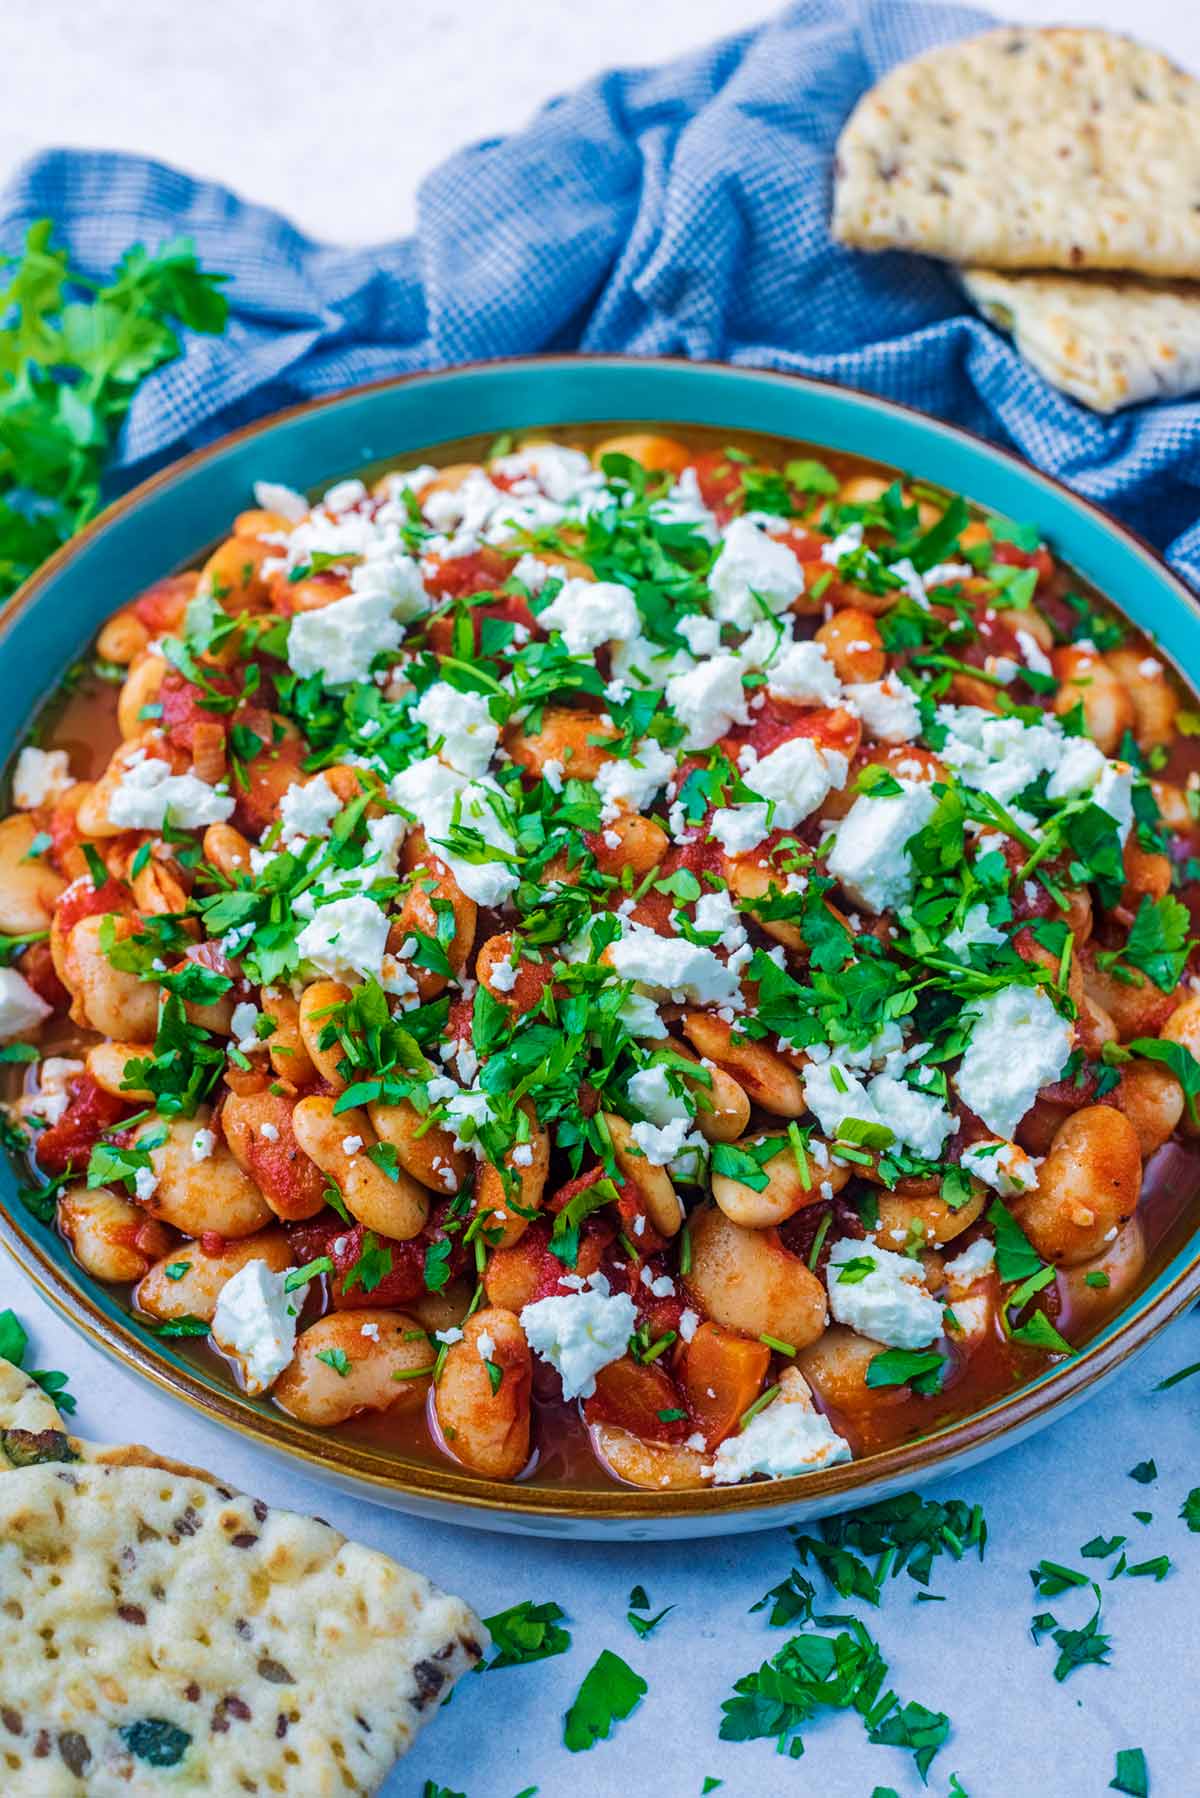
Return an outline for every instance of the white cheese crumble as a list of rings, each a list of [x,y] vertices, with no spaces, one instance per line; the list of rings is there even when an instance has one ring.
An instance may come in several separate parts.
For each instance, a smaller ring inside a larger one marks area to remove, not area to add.
[[[479,692],[462,692],[445,682],[434,682],[423,694],[413,710],[413,716],[426,730],[430,745],[449,766],[467,776],[478,776],[486,771],[498,744],[499,728],[492,718],[487,697]]]
[[[980,1237],[954,1259],[945,1263],[944,1271],[947,1282],[952,1286],[965,1288],[991,1273],[995,1263],[995,1249],[993,1243],[985,1237]]]
[[[845,1238],[835,1243],[830,1252],[826,1278],[831,1311],[835,1319],[865,1336],[893,1347],[914,1350],[929,1346],[942,1332],[942,1307],[924,1286],[921,1262],[880,1248],[871,1241]],[[869,1270],[849,1263],[872,1264]]]
[[[219,793],[192,773],[174,775],[168,761],[148,755],[143,748],[132,752],[108,801],[108,822],[123,829],[161,830],[167,822],[180,829],[197,828],[228,820],[235,808],[235,799],[229,794]]]
[[[994,1138],[973,1144],[962,1153],[961,1164],[964,1170],[1004,1197],[1018,1196],[1037,1188],[1037,1162],[1014,1142]]]
[[[747,630],[761,619],[765,611],[777,615],[786,611],[805,588],[804,568],[790,547],[760,530],[756,524],[744,518],[735,518],[727,527],[721,549],[709,575],[710,609],[714,618]]]
[[[715,1485],[737,1483],[758,1475],[781,1479],[830,1467],[852,1459],[849,1444],[837,1434],[826,1415],[815,1410],[807,1384],[795,1368],[786,1368],[780,1378],[780,1392],[773,1402],[754,1416],[738,1434],[727,1438],[716,1449],[710,1471]]]
[[[894,672],[879,681],[854,684],[847,692],[847,699],[873,737],[887,744],[897,745],[910,741],[919,735],[921,725],[920,712],[914,695]]]
[[[15,968],[0,968],[0,1041],[7,1041],[32,1031],[52,1014],[52,1009]]]
[[[29,1095],[22,1101],[22,1107],[26,1112],[44,1119],[47,1125],[57,1124],[67,1109],[70,1101],[68,1088],[71,1080],[84,1071],[85,1062],[72,1058],[49,1056],[42,1061],[38,1071],[38,1085],[35,1093]]]
[[[571,578],[564,582],[561,590],[538,615],[538,623],[545,631],[558,630],[571,655],[584,655],[611,641],[627,641],[639,634],[639,615],[631,590],[618,583]]]
[[[275,1273],[264,1259],[251,1259],[222,1286],[212,1324],[212,1335],[218,1346],[238,1360],[248,1393],[264,1393],[291,1362],[295,1347],[297,1320],[307,1286],[285,1292],[285,1273]]]
[[[381,907],[365,895],[352,895],[320,906],[298,934],[295,944],[301,960],[335,980],[354,975],[361,978],[380,975],[391,921]]]
[[[929,785],[902,781],[900,795],[860,795],[837,827],[836,841],[827,861],[828,870],[852,900],[874,912],[897,909],[912,897],[914,871],[905,845],[928,821],[938,803]]]
[[[72,783],[67,752],[63,750],[46,751],[28,744],[20,751],[14,771],[12,790],[14,802],[19,809],[31,810],[56,800]]]
[[[971,1004],[978,1012],[955,1082],[961,1100],[991,1130],[1003,1139],[1010,1139],[1041,1088],[1059,1078],[1071,1051],[1072,1029],[1040,987],[1012,984]]]
[[[280,799],[281,832],[284,839],[322,837],[328,834],[333,821],[342,809],[342,802],[322,772],[310,780],[291,784]]]
[[[800,704],[829,707],[837,704],[842,696],[842,684],[822,644],[807,640],[786,643],[766,666],[767,688],[772,695]]]
[[[624,809],[641,812],[647,809],[655,795],[673,775],[676,766],[674,758],[652,739],[646,737],[636,746],[631,756],[612,759],[601,766],[594,783],[595,789],[602,802],[601,822],[611,822]]]
[[[1000,945],[1006,941],[1005,933],[989,923],[986,903],[978,902],[968,909],[961,925],[955,926],[946,933],[942,943],[943,951],[955,959],[968,961],[971,947]]]
[[[190,1146],[190,1158],[193,1163],[199,1163],[211,1159],[216,1145],[216,1137],[214,1132],[207,1128],[199,1128],[193,1135]]]
[[[666,694],[668,703],[685,729],[685,748],[702,749],[710,747],[736,723],[746,723],[748,718],[742,681],[743,665],[738,656],[722,653],[666,680]]]
[[[628,1293],[613,1294],[592,1289],[551,1296],[526,1305],[520,1313],[520,1322],[532,1350],[556,1369],[562,1380],[564,1399],[587,1398],[595,1392],[595,1376],[598,1371],[623,1356],[637,1321],[636,1307]]]
[[[391,782],[388,795],[422,825],[430,845],[449,869],[464,893],[481,905],[499,905],[519,885],[519,875],[512,863],[516,858],[516,843],[507,822],[511,810],[502,789],[487,775],[471,781],[432,756],[401,771]],[[494,851],[496,859],[473,861],[449,847],[451,832],[457,828],[474,834],[484,851]]]
[[[663,937],[643,925],[628,925],[625,934],[610,945],[606,953],[610,964],[621,978],[636,981],[657,994],[668,995],[680,1002],[687,1000],[699,1005],[726,1005],[741,996],[737,976],[711,949],[679,937]]]

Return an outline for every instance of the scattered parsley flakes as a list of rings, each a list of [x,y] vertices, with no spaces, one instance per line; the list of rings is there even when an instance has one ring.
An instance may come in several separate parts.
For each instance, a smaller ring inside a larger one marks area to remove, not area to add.
[[[1111,1638],[1099,1629],[1102,1607],[1100,1589],[1096,1584],[1085,1579],[1082,1583],[1091,1585],[1096,1607],[1092,1616],[1081,1629],[1069,1629],[1059,1624],[1054,1615],[1045,1611],[1032,1618],[1031,1629],[1034,1641],[1038,1643],[1046,1632],[1053,1632],[1052,1638],[1060,1653],[1054,1668],[1054,1679],[1061,1684],[1076,1669],[1085,1665],[1107,1665],[1111,1654]]]
[[[567,1652],[571,1645],[571,1633],[560,1625],[566,1614],[557,1603],[550,1601],[539,1603],[526,1599],[500,1613],[483,1620],[492,1637],[493,1648],[498,1650],[486,1664],[480,1663],[480,1671],[527,1664]]]
[[[1145,1485],[1154,1482],[1158,1476],[1158,1472],[1154,1459],[1148,1459],[1137,1464],[1129,1470],[1129,1477],[1139,1484]]]
[[[647,1682],[619,1656],[606,1649],[602,1651],[584,1679],[574,1700],[564,1718],[563,1742],[572,1753],[589,1750],[609,1736],[615,1723],[628,1717],[648,1690]]]
[[[1133,1798],[1147,1798],[1150,1790],[1148,1768],[1144,1751],[1140,1748],[1120,1749],[1116,1755],[1115,1774],[1108,1788]]]

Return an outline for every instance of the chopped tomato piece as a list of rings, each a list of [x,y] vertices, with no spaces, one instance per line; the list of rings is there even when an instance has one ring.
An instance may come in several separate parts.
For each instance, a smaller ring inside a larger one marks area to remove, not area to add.
[[[90,1075],[83,1073],[72,1078],[68,1084],[69,1103],[61,1118],[37,1137],[35,1147],[36,1159],[42,1170],[49,1175],[59,1175],[71,1170],[82,1173],[97,1141],[133,1110],[129,1103],[107,1093]]]
[[[584,1403],[587,1423],[603,1423],[619,1427],[644,1440],[680,1442],[690,1433],[691,1425],[681,1393],[665,1369],[657,1362],[643,1364],[626,1355],[597,1372],[595,1394]]]
[[[187,606],[195,593],[199,577],[195,570],[166,577],[154,583],[134,600],[132,608],[143,624],[156,636],[179,631],[182,627]]]
[[[702,1432],[710,1449],[735,1431],[740,1418],[759,1396],[770,1362],[770,1351],[764,1344],[707,1321],[699,1326],[682,1359],[681,1383],[693,1422]]]

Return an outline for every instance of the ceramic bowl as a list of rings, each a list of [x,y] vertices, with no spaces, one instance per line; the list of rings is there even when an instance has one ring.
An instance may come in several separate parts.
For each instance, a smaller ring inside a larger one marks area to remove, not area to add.
[[[934,419],[864,394],[795,377],[723,366],[614,358],[550,357],[492,363],[376,384],[282,413],[184,459],[128,493],[27,583],[0,619],[0,679],[5,697],[0,753],[6,760],[34,711],[111,611],[161,575],[192,561],[246,504],[258,477],[317,489],[370,463],[469,435],[610,421],[675,422],[773,434],[861,454],[953,489],[1011,517],[1034,520],[1059,552],[1155,639],[1177,668],[1200,667],[1200,621],[1193,596],[1156,553],[1099,510],[1012,455]],[[498,1530],[559,1537],[637,1539],[694,1536],[771,1527],[866,1502],[962,1469],[1035,1431],[1094,1391],[1200,1292],[1200,1237],[1192,1236],[1147,1286],[1076,1355],[967,1419],[849,1465],[795,1479],[686,1493],[559,1490],[491,1482],[447,1465],[427,1466],[291,1422],[267,1402],[249,1399],[217,1371],[198,1367],[138,1325],[113,1295],[84,1275],[53,1231],[36,1223],[19,1203],[13,1172],[0,1167],[0,1234],[28,1277],[94,1343],[185,1402],[358,1495],[411,1512]]]

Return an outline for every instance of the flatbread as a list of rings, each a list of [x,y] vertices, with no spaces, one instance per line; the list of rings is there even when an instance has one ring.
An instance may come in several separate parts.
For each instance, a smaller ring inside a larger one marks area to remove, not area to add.
[[[1104,277],[1013,274],[975,268],[963,271],[963,283],[972,300],[989,320],[1012,334],[1018,351],[1046,380],[1097,412],[1106,413],[1149,400],[1181,397],[1200,388],[1200,285]]]
[[[900,248],[987,268],[1107,268],[1164,276],[1200,277],[1200,83],[1151,49],[1106,30],[1004,28],[938,48],[894,69],[858,103],[843,131],[837,147],[833,234],[845,243],[872,250]]]
[[[268,1506],[206,1480],[144,1467],[76,1463],[13,1468],[0,1477],[0,1606],[7,1621],[0,1667],[0,1761],[8,1770],[4,1789],[29,1798],[146,1798],[163,1793],[278,1794],[322,1798],[372,1792],[486,1646],[488,1635],[470,1609],[381,1554],[349,1542],[327,1525]]]

